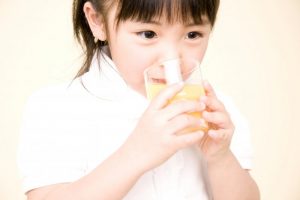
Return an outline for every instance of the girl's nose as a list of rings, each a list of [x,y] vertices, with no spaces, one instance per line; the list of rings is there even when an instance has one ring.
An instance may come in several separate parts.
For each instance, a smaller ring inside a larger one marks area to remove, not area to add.
[[[166,43],[161,49],[161,56],[160,56],[162,60],[166,60],[170,59],[179,58],[182,56],[180,45],[171,43]]]

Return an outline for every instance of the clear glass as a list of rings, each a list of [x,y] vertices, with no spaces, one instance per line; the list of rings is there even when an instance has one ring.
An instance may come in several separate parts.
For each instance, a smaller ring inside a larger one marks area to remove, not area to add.
[[[149,100],[153,99],[158,93],[168,85],[180,81],[184,81],[184,88],[168,103],[171,103],[177,100],[184,100],[199,101],[201,97],[205,95],[205,91],[202,84],[202,75],[201,71],[200,62],[194,59],[183,59],[179,58],[177,59],[167,60],[153,65],[147,68],[144,72],[145,84],[147,96]],[[207,131],[208,126],[204,121],[204,125],[200,127],[192,127],[184,130],[180,133],[185,133],[192,132],[198,130]],[[193,112],[188,114],[194,117],[199,118],[202,116],[200,112]]]

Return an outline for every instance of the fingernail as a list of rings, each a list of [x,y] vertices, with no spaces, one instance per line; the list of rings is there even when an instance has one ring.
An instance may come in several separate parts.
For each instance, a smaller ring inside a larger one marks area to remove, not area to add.
[[[207,100],[207,97],[206,96],[202,96],[201,98],[200,96],[200,102],[204,102],[203,103]]]
[[[202,102],[200,102],[200,111],[204,110],[206,107],[206,105]]]
[[[208,113],[209,112],[206,111],[202,112],[202,117],[207,118]]]
[[[209,84],[208,80],[203,80],[204,87],[205,86],[209,86]]]
[[[199,119],[199,126],[202,126],[203,124],[203,119]]]
[[[209,136],[213,138],[217,138],[218,136],[218,134],[217,133],[213,131],[209,131],[208,134]]]
[[[199,125],[202,126],[206,125],[206,123],[204,119],[199,119]]]

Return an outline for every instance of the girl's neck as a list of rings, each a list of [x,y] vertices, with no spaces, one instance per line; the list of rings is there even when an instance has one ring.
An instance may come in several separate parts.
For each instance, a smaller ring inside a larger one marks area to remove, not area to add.
[[[140,85],[129,85],[128,83],[128,87],[129,87],[141,95],[145,97],[146,97],[146,93],[145,86],[144,84]],[[104,54],[105,53],[112,61],[112,59],[110,51],[109,46],[104,46],[102,50]]]
[[[128,85],[128,87],[129,87],[138,93],[146,98],[147,97],[145,87],[144,85],[134,86],[130,85],[132,86]]]

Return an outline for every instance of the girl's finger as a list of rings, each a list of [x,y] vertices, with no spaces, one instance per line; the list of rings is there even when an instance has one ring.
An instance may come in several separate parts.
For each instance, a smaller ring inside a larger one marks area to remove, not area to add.
[[[225,107],[223,103],[216,98],[214,97],[206,96],[204,96],[200,98],[200,102],[204,103],[209,110],[214,111],[224,111],[225,109]]]
[[[157,96],[157,97],[154,98],[150,104],[149,108],[157,110],[159,110],[166,106],[173,97],[179,92],[183,89],[184,83],[180,82],[182,83],[177,83],[170,86],[169,86],[161,91]]]
[[[182,114],[174,118],[169,122],[167,126],[169,127],[168,130],[168,132],[173,134],[174,133],[179,133],[183,131],[185,130],[183,129],[194,128],[199,128],[199,129],[203,126],[203,122],[199,119],[190,115],[186,114]]]
[[[206,80],[204,80],[203,83],[203,85],[206,95],[210,97],[215,97],[216,99],[216,94],[210,83]]]
[[[180,101],[173,102],[163,110],[162,114],[164,119],[166,120],[170,120],[178,115],[185,113],[195,112],[199,112],[203,111],[206,107],[204,103],[202,102],[195,101],[183,100],[178,100]]]
[[[204,135],[204,132],[202,131],[197,131],[186,134],[180,135],[175,137],[175,142],[178,149],[180,149],[194,145],[198,144],[200,142]]]
[[[204,111],[202,114],[203,119],[209,123],[211,123],[217,126],[218,128],[223,129],[231,128],[232,124],[230,119],[228,115],[226,113],[222,112],[212,112]]]
[[[218,129],[220,130],[209,130],[208,132],[208,136],[215,141],[219,142],[222,141],[226,141],[230,140],[232,135],[231,132],[227,131],[223,129]]]

